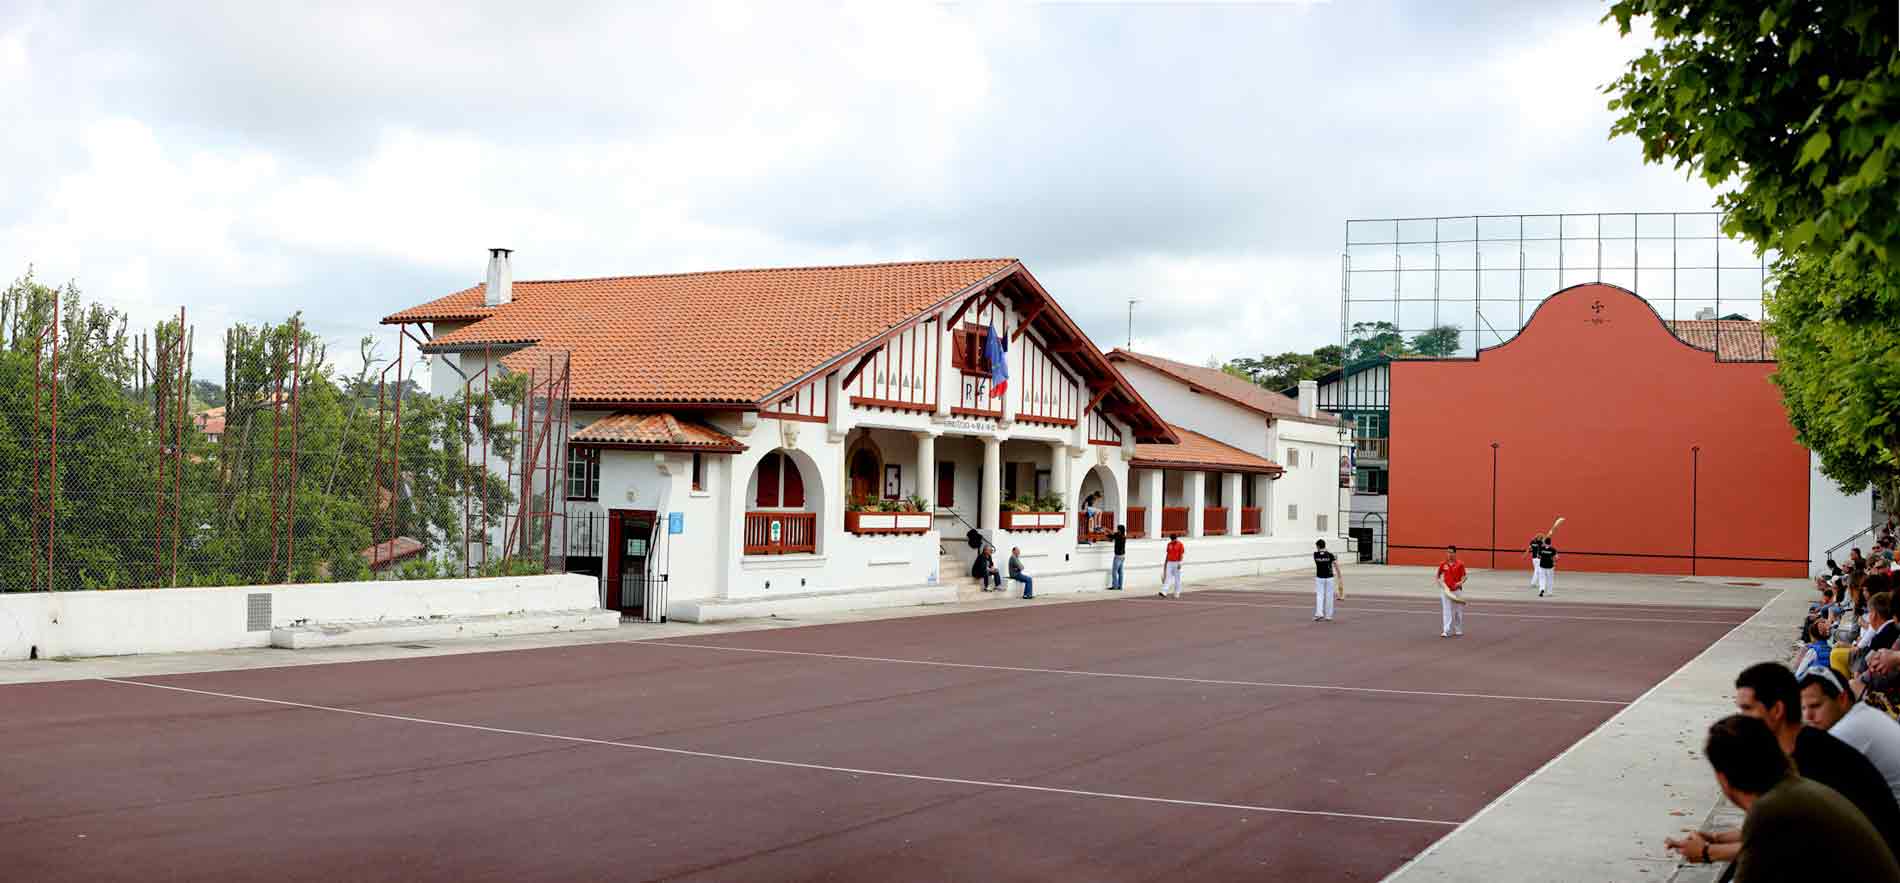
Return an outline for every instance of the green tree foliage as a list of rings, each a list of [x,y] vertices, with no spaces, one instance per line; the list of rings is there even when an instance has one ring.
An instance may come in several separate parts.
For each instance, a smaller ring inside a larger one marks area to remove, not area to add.
[[[1355,322],[1349,330],[1345,352],[1346,364],[1353,364],[1379,357],[1399,357],[1408,354],[1407,344],[1403,335],[1393,322]]]
[[[27,275],[0,294],[0,591],[49,586],[60,589],[232,584],[365,578],[375,513],[385,513],[382,539],[392,532],[421,540],[440,572],[460,574],[465,493],[488,497],[491,527],[514,501],[506,482],[479,466],[482,439],[467,418],[469,402],[403,389],[399,446],[395,408],[379,412],[369,357],[361,375],[338,379],[320,341],[297,320],[229,329],[222,386],[179,375],[177,320],[159,324],[144,341],[127,334],[125,317],[100,306],[83,304],[75,287],[49,288]],[[209,389],[218,391],[227,409],[224,434],[215,442],[201,432],[188,411]],[[487,438],[491,462],[504,463],[515,447],[513,426],[495,421]],[[521,385],[504,383],[472,404],[476,411],[519,404],[498,396]],[[55,303],[59,306],[60,348],[56,372],[49,343]],[[52,464],[52,398],[58,394],[58,462]],[[47,524],[53,526],[52,576],[45,576]]]
[[[1853,491],[1897,474],[1894,379],[1900,372],[1900,241],[1900,180],[1890,172],[1900,157],[1900,60],[1894,3],[1779,0],[1620,0],[1607,15],[1626,36],[1642,20],[1658,40],[1606,89],[1620,115],[1611,133],[1638,138],[1647,161],[1673,164],[1725,191],[1719,198],[1728,231],[1785,257],[1777,263],[1777,290],[1767,304],[1770,330],[1779,342],[1777,379],[1801,441],[1820,453],[1826,470]]]
[[[1442,325],[1415,335],[1409,345],[1408,354],[1442,358],[1455,355],[1459,351],[1461,328],[1455,325]]]
[[[1889,502],[1900,496],[1900,391],[1900,303],[1872,277],[1843,272],[1827,261],[1798,256],[1783,259],[1775,266],[1779,285],[1769,293],[1770,330],[1776,339],[1779,367],[1774,376],[1800,440],[1819,454],[1824,472],[1845,488],[1856,490],[1876,484]]]
[[[1229,373],[1249,380],[1265,388],[1278,391],[1295,386],[1302,380],[1315,379],[1339,367],[1342,348],[1336,345],[1329,345],[1308,353],[1288,352],[1277,355],[1263,355],[1259,357],[1241,357],[1230,360],[1222,367]]]

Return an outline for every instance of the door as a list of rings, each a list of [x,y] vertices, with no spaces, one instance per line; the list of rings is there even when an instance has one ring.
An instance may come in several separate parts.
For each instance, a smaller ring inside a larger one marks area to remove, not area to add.
[[[610,607],[628,615],[641,615],[649,575],[648,561],[651,556],[656,514],[653,510],[611,510],[609,522],[609,548],[607,552],[608,587],[607,598]]]
[[[853,499],[877,500],[881,495],[881,471],[877,456],[864,448],[860,448],[853,454],[850,467],[851,494]]]

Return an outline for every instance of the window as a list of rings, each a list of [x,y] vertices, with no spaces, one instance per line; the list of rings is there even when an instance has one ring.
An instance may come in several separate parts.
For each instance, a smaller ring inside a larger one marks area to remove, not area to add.
[[[986,326],[967,323],[953,333],[952,363],[954,368],[964,373],[990,375],[991,365],[984,346],[984,341],[987,330]]]
[[[1244,476],[1242,482],[1242,508],[1255,508],[1256,483],[1255,476]]]
[[[937,466],[938,477],[936,504],[940,507],[952,507],[956,504],[954,500],[955,478],[955,467],[953,462],[939,462]]]
[[[586,447],[570,447],[568,452],[567,471],[567,500],[596,500],[598,496],[600,479],[599,449]]]
[[[701,491],[705,489],[704,478],[704,470],[703,453],[695,452],[692,456],[691,488],[695,491]]]
[[[1223,499],[1222,473],[1205,473],[1204,505],[1215,508],[1220,508],[1226,505]]]
[[[1289,447],[1288,452],[1287,465],[1289,468],[1299,466],[1299,449]]]
[[[804,504],[802,477],[796,465],[786,456],[776,451],[766,455],[757,468],[756,479],[755,507],[763,509],[778,508],[802,508]]]
[[[1288,521],[1298,521],[1298,508],[1297,504],[1289,504],[1288,509]]]
[[[1360,493],[1384,495],[1388,493],[1388,471],[1384,469],[1378,469],[1361,467],[1357,471],[1355,486],[1355,491]]]
[[[1328,529],[1329,516],[1325,514],[1319,514],[1317,517],[1317,530],[1322,533],[1326,532]]]

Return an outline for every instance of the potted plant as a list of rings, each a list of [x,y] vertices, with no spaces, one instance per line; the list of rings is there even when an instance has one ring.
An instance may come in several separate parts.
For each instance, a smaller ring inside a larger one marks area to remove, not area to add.
[[[897,526],[900,532],[927,532],[933,527],[933,517],[921,496],[913,495],[895,502],[900,506],[897,518]]]

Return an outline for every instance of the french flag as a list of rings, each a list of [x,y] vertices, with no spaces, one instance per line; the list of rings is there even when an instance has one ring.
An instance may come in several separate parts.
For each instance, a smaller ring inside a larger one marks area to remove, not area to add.
[[[997,331],[993,322],[988,327],[985,342],[985,355],[991,366],[990,378],[992,382],[990,397],[995,398],[1005,395],[1008,383],[1007,348],[1005,340]]]

